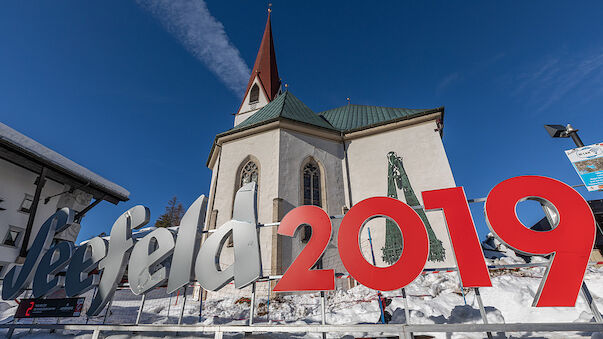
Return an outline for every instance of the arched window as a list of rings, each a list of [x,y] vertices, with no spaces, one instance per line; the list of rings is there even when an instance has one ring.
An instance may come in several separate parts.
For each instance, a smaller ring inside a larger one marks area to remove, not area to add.
[[[246,184],[252,182],[256,182],[254,183],[258,184],[258,167],[256,163],[250,160],[243,167],[241,171],[239,187],[241,187]]]
[[[319,165],[311,159],[308,163],[303,166],[302,171],[302,201],[303,205],[312,205],[322,207],[321,175]],[[308,225],[303,225],[301,240],[303,243],[307,243],[311,236],[311,227]]]
[[[235,194],[237,190],[246,184],[252,182],[256,182],[256,195],[259,190],[259,185],[258,181],[259,175],[259,170],[257,164],[252,160],[248,160],[243,166],[240,171],[239,178],[238,187],[236,187]],[[227,247],[233,247],[233,238],[231,233],[228,239],[227,243]],[[233,198],[233,206],[234,204],[234,196]]]
[[[318,166],[315,162],[311,161],[304,166],[303,171],[303,205],[313,205],[321,207],[322,206],[321,199],[321,184],[320,171]]]
[[[250,93],[249,102],[250,104],[257,103],[259,100],[259,86],[256,84],[254,84],[251,89]]]

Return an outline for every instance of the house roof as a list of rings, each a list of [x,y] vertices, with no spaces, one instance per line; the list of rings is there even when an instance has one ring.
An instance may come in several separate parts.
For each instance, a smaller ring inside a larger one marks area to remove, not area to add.
[[[56,171],[60,172],[80,182],[87,183],[98,190],[114,197],[120,201],[128,201],[130,192],[122,187],[108,180],[93,172],[45,146],[0,122],[0,145],[29,159],[44,166],[49,167]]]

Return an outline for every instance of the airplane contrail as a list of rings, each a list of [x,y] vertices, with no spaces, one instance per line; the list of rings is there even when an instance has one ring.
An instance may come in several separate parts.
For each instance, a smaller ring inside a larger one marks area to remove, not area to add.
[[[242,96],[247,84],[250,73],[250,69],[242,58],[239,51],[230,41],[221,22],[211,15],[205,2],[201,0],[135,0],[139,5],[150,12],[187,50],[203,63],[231,90],[238,96]]]

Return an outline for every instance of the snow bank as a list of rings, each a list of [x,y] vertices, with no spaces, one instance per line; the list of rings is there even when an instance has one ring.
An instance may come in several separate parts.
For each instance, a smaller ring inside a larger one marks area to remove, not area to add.
[[[491,271],[493,288],[480,288],[489,323],[542,322],[589,322],[593,317],[581,295],[578,300],[575,308],[535,308],[531,305],[545,268],[538,267]],[[423,274],[406,288],[410,313],[410,324],[425,324],[481,323],[481,317],[474,291],[460,288],[456,272]],[[319,293],[280,295],[273,294],[269,304],[267,295],[258,295],[256,301],[256,314],[254,320],[255,324],[320,324],[321,318]],[[339,324],[377,323],[380,316],[376,292],[360,285],[347,291],[336,291],[327,293],[327,324]],[[187,324],[247,324],[249,313],[249,300],[238,297],[219,299],[210,299],[203,302],[201,316],[199,318],[200,302],[193,299],[189,288],[183,322]],[[148,295],[141,323],[176,323],[182,306],[182,295],[165,295],[164,289],[157,289]],[[134,323],[141,298],[133,295],[129,290],[118,290],[106,323],[126,324]],[[589,267],[585,280],[597,304],[601,306],[603,293],[602,268]],[[406,323],[404,304],[400,290],[382,293],[393,300],[387,309],[393,315],[391,323]],[[507,338],[591,338],[591,333],[507,333]],[[485,333],[458,333],[448,335],[444,333],[423,333],[438,338],[485,338]],[[13,302],[1,302],[0,315],[4,322],[10,321],[17,304]],[[24,331],[17,337],[38,338],[59,338],[63,335],[38,332],[29,334]],[[86,322],[85,317],[71,319],[61,319],[61,323]],[[109,338],[147,338],[125,334]],[[89,323],[102,323],[102,316],[89,319]],[[368,333],[349,333],[356,337],[365,337]],[[293,337],[320,337],[301,333]],[[57,319],[41,319],[38,321],[54,323]],[[88,337],[75,333],[65,334],[65,336]],[[273,337],[291,337],[291,335],[273,335]],[[163,335],[155,334],[150,337],[170,337]],[[504,261],[514,260],[523,261],[512,257]]]

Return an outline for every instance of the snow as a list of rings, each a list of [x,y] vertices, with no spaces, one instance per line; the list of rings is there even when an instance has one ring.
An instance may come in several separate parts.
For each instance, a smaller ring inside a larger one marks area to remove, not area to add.
[[[103,188],[110,193],[127,200],[130,192],[118,185],[104,178],[43,145],[0,122],[0,140],[10,144],[46,162],[48,162],[69,173],[75,176],[86,180],[93,184]]]
[[[593,316],[583,297],[579,296],[575,307],[536,308],[531,306],[544,272],[545,267],[526,267],[528,268],[490,270],[493,287],[480,289],[489,323],[561,322],[593,322]],[[456,272],[424,273],[406,288],[410,313],[410,324],[422,324],[482,323],[475,292],[470,289],[462,289]],[[273,294],[268,306],[268,295],[257,295],[254,324],[321,324],[320,297],[318,293],[280,295]],[[339,290],[327,293],[327,324],[376,324],[381,317],[377,299],[377,292],[361,285],[346,291]],[[203,302],[202,314],[199,318],[200,303],[192,298],[193,289],[189,287],[183,323],[209,325],[216,324],[247,325],[249,314],[249,301],[236,296],[219,299],[209,299]],[[163,288],[152,291],[147,296],[141,323],[176,324],[182,305],[182,294],[169,296]],[[107,323],[116,324],[134,323],[140,303],[140,296],[135,296],[127,289],[117,290]],[[597,305],[602,305],[603,289],[603,268],[590,265],[584,278]],[[603,338],[601,333],[564,332],[556,333],[506,333],[507,338]],[[406,323],[406,318],[401,290],[382,293],[392,299],[392,303],[386,308],[392,315],[392,323]],[[502,244],[495,241],[496,250],[506,255],[502,258],[488,259],[488,264],[526,263]],[[73,332],[58,334],[35,330],[30,334],[22,330],[18,337],[35,338],[62,338],[66,336],[84,338],[90,335]],[[420,333],[437,338],[485,338],[485,333]],[[0,302],[0,317],[4,323],[10,321],[17,305],[13,302]],[[109,335],[110,339],[126,338],[171,337],[166,334],[153,333],[144,336],[131,334]],[[319,338],[320,334],[299,334],[273,334],[269,337],[306,337]],[[78,318],[63,318],[60,323],[86,322],[86,316]],[[348,333],[354,337],[368,337],[376,333]],[[103,315],[90,319],[88,323],[102,323]],[[40,323],[54,323],[57,319],[38,319]],[[532,262],[543,262],[547,259],[533,257]],[[334,333],[328,337],[341,337]],[[90,303],[88,294],[86,302]]]

